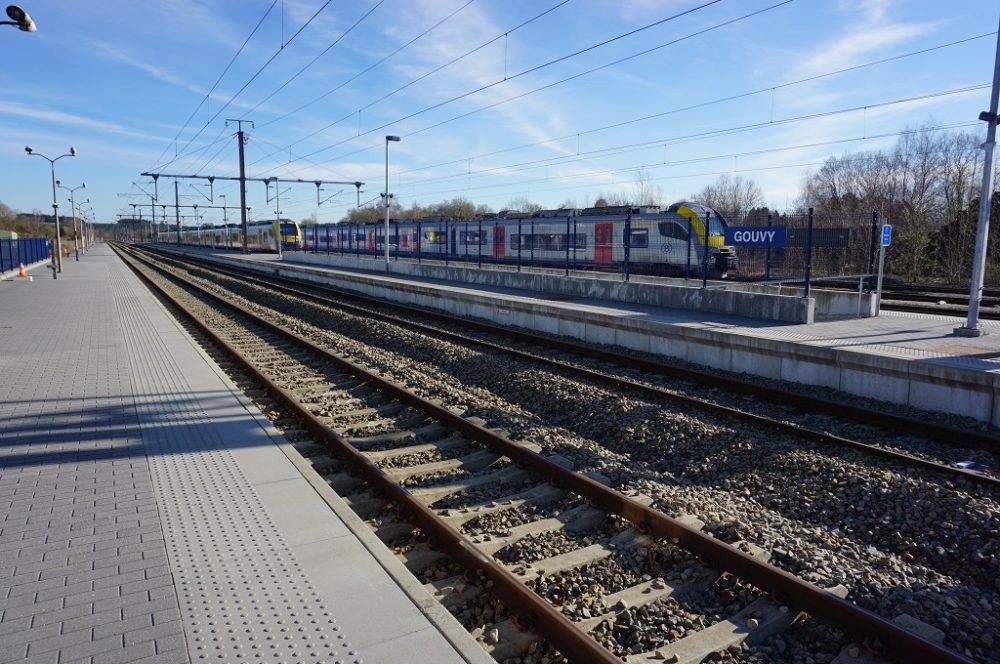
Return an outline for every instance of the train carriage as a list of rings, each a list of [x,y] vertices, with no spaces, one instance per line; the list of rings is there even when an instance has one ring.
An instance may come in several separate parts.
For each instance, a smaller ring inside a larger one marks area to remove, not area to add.
[[[259,252],[274,252],[278,249],[276,238],[280,236],[282,249],[288,251],[303,250],[301,229],[298,223],[283,219],[279,225],[278,221],[252,223],[248,225],[247,244],[249,250]],[[186,228],[182,230],[182,244],[218,249],[240,249],[242,245],[241,229],[239,224],[229,224],[222,226],[215,226],[207,228]],[[172,233],[161,233],[159,241],[168,244],[176,244],[176,235]]]
[[[629,265],[638,272],[683,274],[688,264],[699,266],[704,258],[707,219],[709,270],[715,276],[723,276],[737,267],[734,250],[724,245],[725,220],[712,208],[690,203],[677,203],[664,210],[655,206],[600,208],[542,211],[531,216],[515,215],[506,212],[489,219],[462,220],[427,218],[417,221],[391,221],[389,233],[389,250],[392,257],[470,260],[502,264],[529,263],[563,268],[569,261],[570,267],[609,270],[621,268],[628,252]],[[381,255],[384,251],[384,223],[361,225],[334,225],[321,230],[317,227],[305,230],[302,241],[305,251],[362,255]]]

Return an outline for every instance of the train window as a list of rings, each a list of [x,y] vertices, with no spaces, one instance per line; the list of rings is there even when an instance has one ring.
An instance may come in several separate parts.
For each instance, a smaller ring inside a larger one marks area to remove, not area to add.
[[[688,240],[688,232],[686,227],[682,227],[679,223],[667,221],[669,222],[659,222],[658,225],[659,232],[661,236],[686,241]]]
[[[639,229],[637,230],[632,230],[631,235],[630,246],[633,248],[646,248],[649,246],[648,235],[648,229]]]
[[[474,245],[478,244],[482,245],[486,245],[486,232],[480,233],[477,231],[459,231],[459,244],[467,244]]]
[[[584,233],[575,233],[573,236],[574,241],[573,244],[575,249],[586,249],[587,245],[587,235]]]
[[[566,244],[566,234],[539,234],[534,236],[534,246],[538,249],[548,251],[561,251],[565,250]]]
[[[423,231],[426,244],[442,245],[447,243],[447,234],[444,232],[433,230]]]

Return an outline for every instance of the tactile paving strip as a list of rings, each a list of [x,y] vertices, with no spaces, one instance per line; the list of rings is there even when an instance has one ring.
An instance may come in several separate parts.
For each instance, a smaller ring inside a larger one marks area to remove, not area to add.
[[[134,380],[153,396],[137,403],[162,519],[170,564],[173,572],[193,662],[362,662],[315,591],[228,448],[240,446],[240,441],[222,440],[190,388],[181,367],[167,351],[122,274],[111,279],[126,330]],[[170,428],[159,425],[169,419]]]

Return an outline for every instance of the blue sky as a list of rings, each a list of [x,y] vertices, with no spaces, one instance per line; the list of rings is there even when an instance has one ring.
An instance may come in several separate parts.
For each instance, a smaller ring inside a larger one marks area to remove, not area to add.
[[[131,202],[148,202],[133,182],[152,192],[143,171],[224,176],[237,175],[237,146],[225,118],[254,120],[246,150],[249,177],[364,181],[362,203],[383,190],[385,134],[403,136],[390,146],[390,187],[404,206],[462,196],[499,209],[514,197],[524,197],[550,208],[567,201],[589,206],[599,193],[632,191],[639,171],[671,201],[685,198],[725,172],[756,179],[773,208],[795,206],[803,175],[832,154],[891,145],[905,126],[971,123],[988,107],[988,88],[886,104],[986,84],[991,80],[999,5],[984,0],[725,0],[535,0],[197,0],[112,1],[20,0],[38,24],[38,32],[0,31],[1,77],[5,93],[0,100],[0,201],[21,211],[52,209],[47,163],[24,155],[24,144],[52,157],[75,145],[80,155],[58,161],[58,176],[68,186],[89,183],[80,199],[89,198],[99,221],[111,221]],[[282,184],[282,216],[335,221],[356,203],[354,186],[324,185],[319,206],[313,184]],[[251,217],[274,216],[262,183],[247,186]],[[182,204],[210,204],[192,180],[180,181]],[[216,181],[216,203],[239,204],[236,183]],[[824,74],[959,41],[965,43],[829,76]],[[160,202],[173,203],[173,182],[159,180]],[[213,91],[215,82],[259,22],[259,26]],[[805,120],[803,116],[866,106],[870,108]],[[221,212],[202,209],[206,221],[221,221]]]

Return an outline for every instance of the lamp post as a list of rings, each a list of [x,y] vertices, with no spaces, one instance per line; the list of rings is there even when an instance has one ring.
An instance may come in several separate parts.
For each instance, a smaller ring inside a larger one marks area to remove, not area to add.
[[[90,200],[88,197],[78,208],[78,212],[81,216],[80,221],[80,238],[81,248],[84,253],[86,253],[88,246],[88,237],[89,229],[87,225],[89,221],[89,214],[93,209],[82,209],[82,205],[90,205]]]
[[[385,138],[385,186],[384,200],[385,210],[385,235],[384,239],[385,245],[385,266],[387,273],[389,270],[389,203],[390,199],[388,178],[389,176],[388,166],[389,142],[400,142],[400,136],[387,135]]]
[[[56,183],[58,187],[68,190],[70,192],[71,200],[71,213],[73,217],[74,241],[75,260],[79,262],[80,246],[80,231],[78,227],[77,210],[75,204],[75,199],[74,194],[77,189],[86,189],[86,182],[83,182],[80,186],[72,188],[62,185],[58,179]]]
[[[50,162],[53,200],[52,204],[55,224],[55,250],[53,253],[53,279],[57,278],[57,273],[62,272],[62,255],[61,238],[58,215],[57,188],[55,169],[55,162],[64,157],[76,157],[76,151],[74,147],[71,147],[69,153],[63,154],[55,158],[49,158],[44,155],[33,151],[32,146],[26,146],[25,151],[30,156],[38,156],[43,158]]]
[[[18,6],[14,5],[10,5],[6,7],[6,14],[12,21],[0,21],[0,25],[9,25],[16,26],[20,31],[32,32],[36,31],[36,26],[33,20],[28,13]]]
[[[996,130],[998,122],[998,103],[1000,103],[1000,36],[998,36],[995,56],[994,75],[991,93],[990,110],[979,114],[979,119],[987,123],[987,137],[982,146],[985,153],[979,202],[976,241],[970,284],[969,306],[965,325],[954,329],[956,336],[975,337],[986,335],[988,331],[979,324],[979,312],[983,291],[993,190],[993,155],[996,142]]]
[[[226,194],[220,194],[219,197],[223,199],[223,210],[224,224],[226,231],[226,239],[225,241],[227,249],[231,248],[230,233],[229,229],[227,216],[226,201]]]

